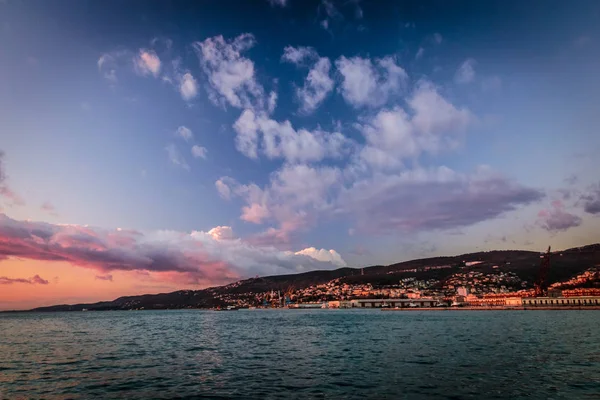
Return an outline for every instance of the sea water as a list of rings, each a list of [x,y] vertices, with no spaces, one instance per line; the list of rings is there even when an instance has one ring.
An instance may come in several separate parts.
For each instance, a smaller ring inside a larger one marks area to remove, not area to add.
[[[600,399],[600,311],[419,311],[385,312],[378,310],[244,310],[224,312],[190,310],[168,311],[136,311],[0,314],[0,399],[202,398],[243,399],[364,399]]]

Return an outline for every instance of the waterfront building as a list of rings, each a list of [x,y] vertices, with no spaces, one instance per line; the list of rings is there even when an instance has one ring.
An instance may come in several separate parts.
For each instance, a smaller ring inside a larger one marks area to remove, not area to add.
[[[600,296],[574,296],[572,297],[548,297],[526,298],[522,299],[522,306],[527,307],[573,307],[600,306]]]
[[[418,299],[360,299],[351,301],[352,307],[361,308],[376,308],[387,307],[398,308],[421,307],[425,308],[430,307],[435,307],[441,304],[439,300],[431,298],[420,298]]]
[[[600,288],[578,288],[580,289],[576,289],[562,290],[562,296],[565,297],[587,296],[600,296]]]

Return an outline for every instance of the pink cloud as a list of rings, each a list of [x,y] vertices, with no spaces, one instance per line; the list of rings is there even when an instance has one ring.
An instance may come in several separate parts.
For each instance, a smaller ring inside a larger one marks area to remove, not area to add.
[[[46,261],[64,261],[76,266],[93,269],[99,272],[98,279],[106,278],[114,271],[129,271],[165,277],[176,281],[204,285],[220,284],[234,281],[244,276],[251,276],[265,271],[282,273],[304,269],[326,269],[332,267],[329,263],[304,255],[289,254],[271,247],[261,247],[234,237],[231,228],[221,226],[207,232],[195,231],[190,233],[171,231],[140,232],[120,229],[109,230],[77,225],[59,225],[40,222],[16,221],[0,213],[0,259],[10,257]]]
[[[242,214],[240,218],[245,221],[250,222],[257,224],[261,223],[268,218],[270,214],[268,208],[262,205],[254,203],[249,206],[244,206],[242,209]]]
[[[16,278],[0,277],[0,285],[3,284],[7,284],[7,285],[11,284],[20,283],[31,284],[35,285],[36,284],[45,285],[49,284],[49,281],[42,278],[38,275],[36,273],[36,275],[32,277],[27,279],[23,278]]]
[[[287,231],[271,227],[264,231],[254,235],[248,238],[248,242],[254,245],[259,246],[266,246],[289,250],[290,249],[291,233]]]

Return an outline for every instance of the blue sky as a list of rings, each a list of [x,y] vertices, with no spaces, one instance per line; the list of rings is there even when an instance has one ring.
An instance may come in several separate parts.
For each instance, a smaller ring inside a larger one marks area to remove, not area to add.
[[[598,171],[600,82],[599,31],[600,4],[596,2],[419,1],[411,2],[324,1],[154,2],[82,1],[4,1],[0,3],[0,148],[3,152],[0,185],[4,224],[48,223],[53,235],[65,224],[94,227],[108,250],[105,233],[119,227],[143,232],[146,238],[163,231],[172,236],[152,240],[157,247],[188,251],[174,239],[179,235],[225,228],[227,238],[212,234],[219,250],[207,251],[210,262],[224,262],[236,275],[389,263],[413,258],[499,248],[542,250],[549,244],[562,248],[598,242],[600,204]],[[273,257],[266,268],[257,258],[226,258],[232,243]],[[153,270],[146,265],[96,264],[60,255],[63,259],[102,270]],[[3,249],[3,256],[28,258],[26,253]],[[34,243],[31,224],[27,243]]]

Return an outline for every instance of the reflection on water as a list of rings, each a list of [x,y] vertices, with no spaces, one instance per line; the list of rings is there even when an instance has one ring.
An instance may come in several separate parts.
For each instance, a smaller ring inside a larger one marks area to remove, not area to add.
[[[246,399],[281,398],[498,399],[534,398],[573,399],[597,398],[600,388],[600,311],[472,312],[383,312],[376,310],[244,310],[228,312],[174,311],[0,314],[0,398],[175,398],[199,396]]]

